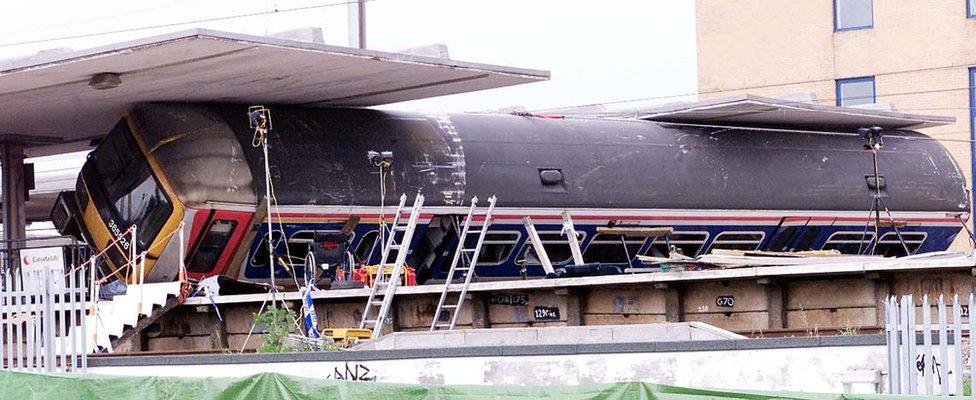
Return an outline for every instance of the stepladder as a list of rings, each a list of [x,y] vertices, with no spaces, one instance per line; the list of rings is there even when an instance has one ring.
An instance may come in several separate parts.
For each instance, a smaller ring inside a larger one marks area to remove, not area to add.
[[[372,340],[380,337],[392,304],[395,292],[401,283],[401,277],[405,266],[410,244],[414,235],[422,207],[425,199],[423,195],[418,193],[411,208],[405,213],[407,195],[401,196],[384,245],[381,251],[381,259],[378,270],[363,311],[359,329],[372,329]],[[380,229],[387,229],[381,225]]]
[[[468,289],[475,274],[475,269],[490,225],[497,199],[492,195],[488,200],[488,206],[484,213],[479,215],[477,209],[478,201],[477,197],[472,198],[470,206],[465,218],[458,237],[458,244],[455,250],[429,331],[442,330],[453,330],[457,324]],[[454,280],[460,280],[460,284],[455,284]],[[482,221],[479,226],[477,220]]]

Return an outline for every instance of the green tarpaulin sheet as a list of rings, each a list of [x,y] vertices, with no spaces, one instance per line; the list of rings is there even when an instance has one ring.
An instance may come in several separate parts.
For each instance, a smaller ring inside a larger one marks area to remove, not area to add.
[[[318,399],[393,400],[436,399],[440,400],[459,399],[646,399],[666,400],[731,399],[763,400],[768,399],[825,400],[887,399],[895,396],[873,395],[838,395],[737,391],[698,389],[636,382],[594,385],[547,387],[485,386],[431,386],[311,379],[268,373],[239,378],[116,377],[80,374],[39,374],[12,372],[0,372],[0,400],[135,400],[284,399],[305,400]],[[186,368],[207,368],[204,366],[189,366]]]

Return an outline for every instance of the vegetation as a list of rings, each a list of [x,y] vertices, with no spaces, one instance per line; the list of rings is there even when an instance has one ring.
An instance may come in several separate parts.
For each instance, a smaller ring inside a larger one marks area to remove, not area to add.
[[[266,327],[263,336],[265,342],[255,350],[259,353],[273,353],[290,352],[295,351],[294,347],[285,343],[289,335],[289,328],[291,323],[296,317],[294,312],[290,309],[286,307],[268,307],[260,314],[251,314],[255,324]]]

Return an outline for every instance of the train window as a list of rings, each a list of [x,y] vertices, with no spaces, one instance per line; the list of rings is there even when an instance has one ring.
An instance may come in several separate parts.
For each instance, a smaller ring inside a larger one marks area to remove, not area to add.
[[[770,246],[769,249],[773,251],[790,251],[789,247],[792,242],[798,228],[797,226],[790,226],[783,229],[779,234],[775,236],[775,240],[773,242]]]
[[[368,263],[372,259],[380,263],[381,252],[380,245],[376,243],[378,236],[378,231],[374,230],[365,233],[356,248],[355,253],[356,259],[363,263]],[[388,257],[391,264],[397,256],[398,250],[390,250]],[[402,236],[403,232],[401,231],[397,231],[398,236]]]
[[[669,253],[668,244],[673,245],[680,254],[690,257],[696,257],[709,237],[709,232],[673,232],[667,239],[663,237],[656,238],[644,255],[656,257],[668,257]]]
[[[199,242],[188,262],[186,267],[188,272],[199,273],[208,273],[212,271],[218,259],[222,253],[237,225],[237,221],[231,220],[213,220],[206,233]]]
[[[800,239],[796,243],[792,250],[795,251],[800,251],[813,250],[812,246],[816,239],[819,235],[821,230],[821,226],[815,226],[811,227],[809,225],[803,233]]]
[[[477,265],[496,265],[504,263],[509,258],[520,238],[521,234],[518,232],[494,232],[490,230],[486,233],[478,259]],[[466,247],[471,248],[475,247],[479,235],[468,235],[466,242]]]
[[[874,232],[852,232],[836,232],[830,235],[821,249],[824,250],[836,250],[844,254],[863,254],[871,249],[874,239]]]
[[[316,234],[337,234],[342,232],[335,230],[326,230],[316,231],[309,230],[305,231],[300,231],[296,232],[288,239],[287,244],[288,254],[291,258],[291,264],[296,265],[303,265],[306,257],[310,249],[310,246],[314,241]],[[353,238],[352,236],[349,238],[350,242]]]
[[[589,262],[610,263],[621,263],[626,264],[628,254],[632,257],[636,256],[643,244],[645,240],[644,238],[633,238],[627,237],[622,241],[619,235],[597,234],[588,245],[583,255],[585,261]],[[624,243],[626,243],[626,253],[624,250]]]
[[[764,237],[764,232],[722,232],[714,238],[710,251],[719,250],[743,250],[748,251],[757,250],[761,244]]]
[[[266,234],[261,240],[249,261],[252,266],[267,265],[269,256],[268,251],[268,235]],[[283,232],[279,230],[273,231],[275,252],[277,253],[281,251],[280,245],[284,236]]]
[[[552,264],[564,264],[570,262],[572,258],[572,254],[568,240],[565,236],[558,232],[538,232],[539,238]],[[526,264],[531,265],[537,265],[541,264],[534,248],[530,240],[527,240],[523,246],[520,259],[524,259]],[[586,233],[578,232],[580,242],[584,239]]]
[[[905,249],[906,245],[911,255],[915,254],[927,237],[927,233],[923,232],[901,232],[901,236],[904,241],[904,247],[895,232],[888,232],[881,236],[875,249],[874,254],[889,257],[894,257],[905,256]]]

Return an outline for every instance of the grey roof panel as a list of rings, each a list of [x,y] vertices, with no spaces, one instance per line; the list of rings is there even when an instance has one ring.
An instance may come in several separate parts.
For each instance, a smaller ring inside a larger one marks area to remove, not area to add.
[[[329,106],[363,107],[508,86],[546,80],[550,73],[544,71],[471,63],[405,54],[374,51],[199,29],[195,29],[74,52],[45,55],[0,63],[0,137],[11,135],[34,139],[32,145],[77,141],[105,134],[131,104],[143,102],[176,101],[185,102],[231,102],[251,104],[295,104],[320,107]],[[121,73],[121,86],[107,90],[95,90],[88,85],[91,75],[105,72]]]
[[[880,126],[886,129],[918,129],[955,123],[955,118],[951,117],[911,114],[896,112],[816,104],[771,98],[746,94],[732,97],[669,105],[656,108],[640,110],[636,118],[653,121],[705,125],[821,129],[853,131],[861,127]]]

